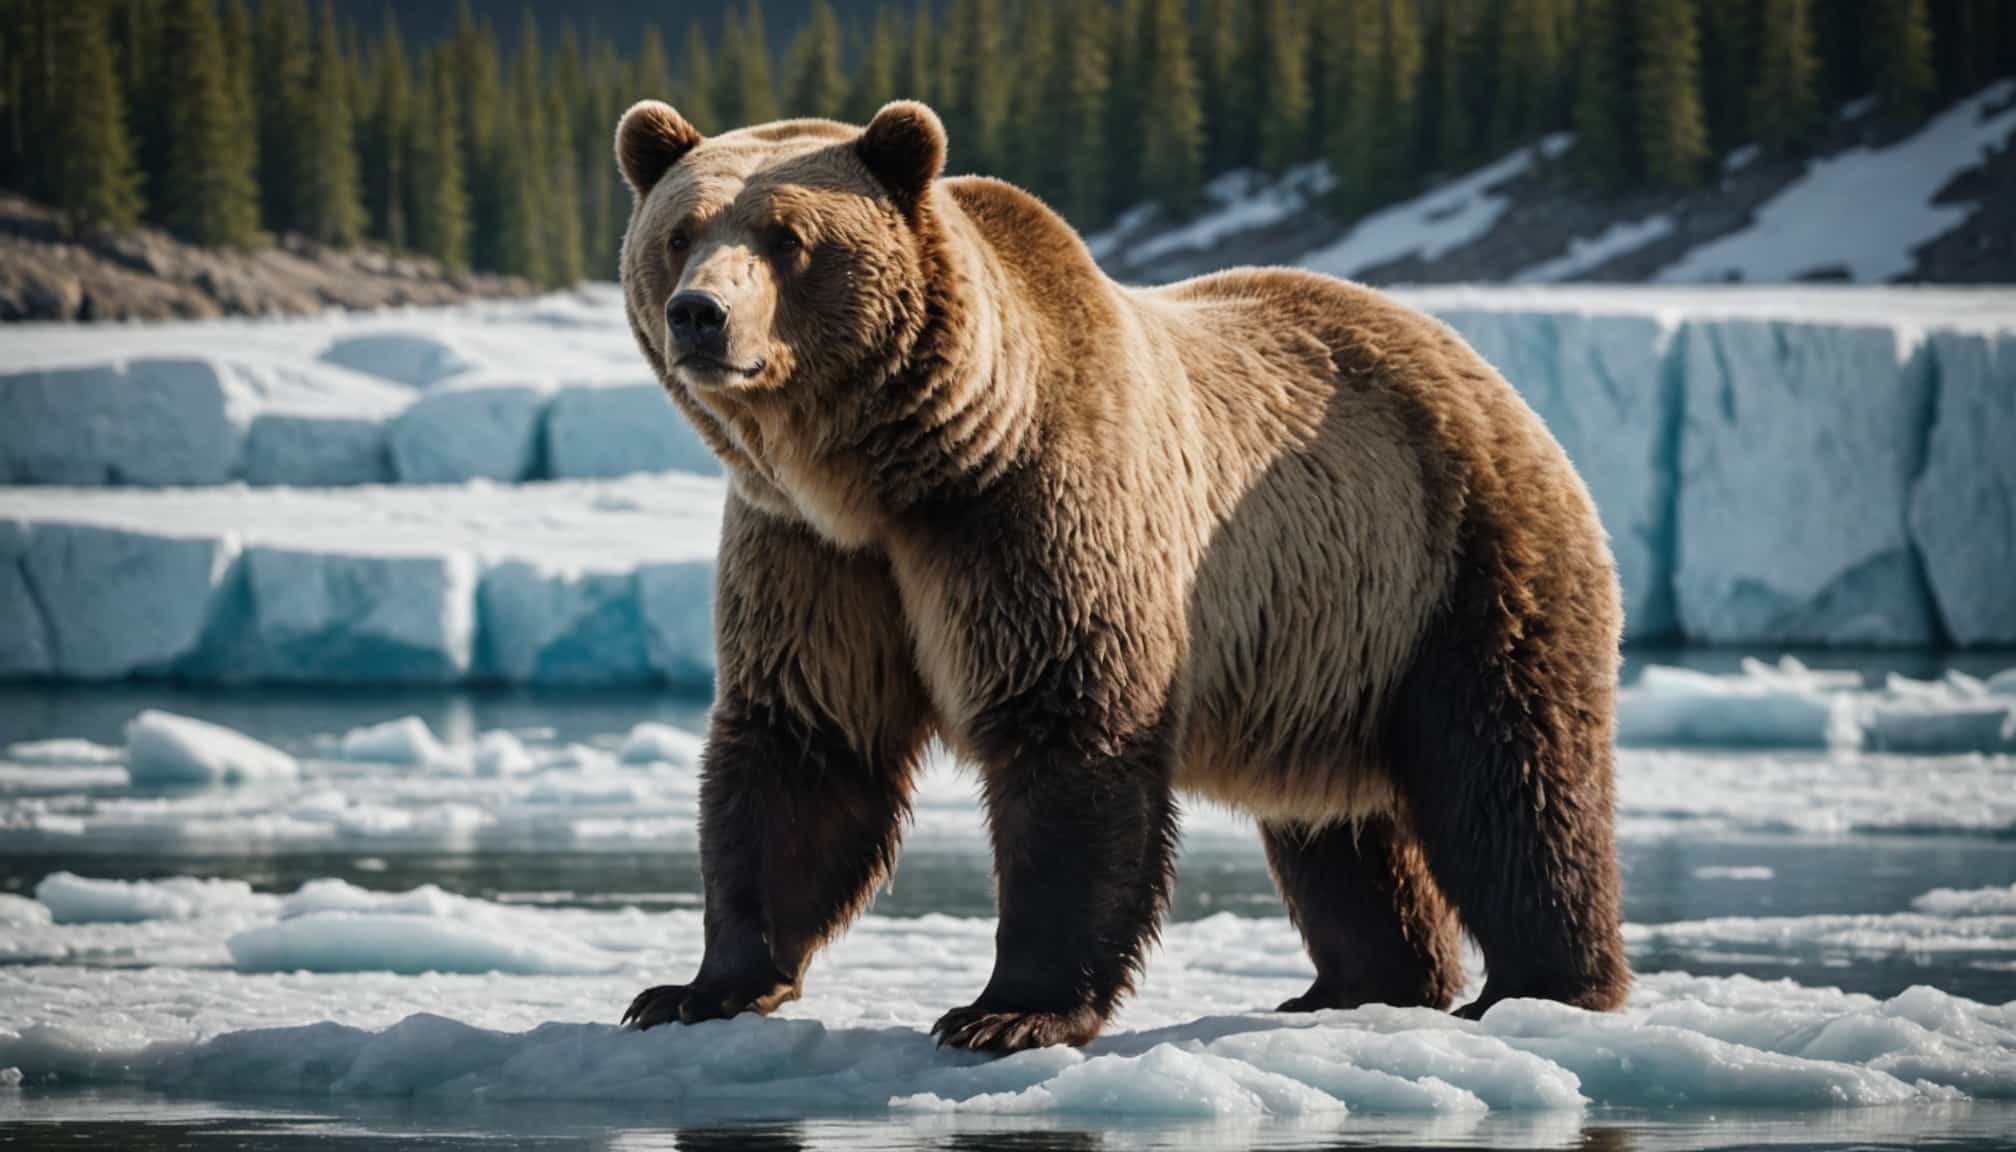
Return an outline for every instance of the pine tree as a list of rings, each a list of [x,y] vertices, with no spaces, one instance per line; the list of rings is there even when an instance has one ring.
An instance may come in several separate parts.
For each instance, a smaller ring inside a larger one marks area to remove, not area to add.
[[[1758,55],[1758,9],[1776,4],[1777,0],[1701,0],[1702,80],[1704,112],[1712,151],[1722,155],[1752,139],[1756,116],[1755,91],[1760,81]]]
[[[590,48],[582,88],[575,105],[574,137],[577,176],[582,204],[582,227],[583,275],[590,279],[612,280],[617,277],[617,249],[623,217],[609,140],[623,107],[616,84],[623,70],[612,45],[600,40]]]
[[[1220,172],[1238,166],[1244,144],[1253,131],[1244,96],[1246,86],[1241,67],[1238,0],[1204,0],[1196,42],[1197,68],[1203,106],[1206,172]]]
[[[1691,0],[1643,0],[1640,29],[1640,73],[1638,93],[1638,119],[1645,178],[1653,187],[1683,188],[1698,185],[1708,148],[1699,84],[1699,43]]]
[[[460,171],[468,196],[467,210],[470,265],[483,270],[497,270],[501,265],[501,221],[508,177],[501,166],[504,153],[499,147],[499,109],[503,101],[500,56],[494,30],[486,23],[477,22],[467,0],[460,0],[447,64],[458,90],[455,105],[459,118],[456,134],[462,149]]]
[[[1059,79],[1055,24],[1050,0],[1031,0],[1022,7],[1022,22],[1013,41],[1015,58],[1010,73],[1015,83],[1004,146],[1009,156],[997,173],[1049,202],[1061,194],[1063,134],[1056,113]]]
[[[939,94],[933,82],[936,44],[932,35],[931,7],[928,0],[918,0],[909,25],[909,39],[904,52],[897,88],[899,97],[928,103]]]
[[[301,170],[295,175],[301,195],[299,227],[319,242],[340,247],[351,245],[362,237],[364,215],[348,69],[333,5],[324,4],[308,85]]]
[[[1107,204],[1106,180],[1108,157],[1104,144],[1107,119],[1109,12],[1103,4],[1069,3],[1059,43],[1060,107],[1057,115],[1063,134],[1058,151],[1064,167],[1060,190],[1062,211],[1081,228],[1103,223]]]
[[[1781,155],[1809,142],[1818,122],[1818,67],[1809,0],[1762,0],[1759,35],[1760,60],[1756,81],[1750,88],[1750,124],[1753,137],[1764,149]]]
[[[160,192],[167,184],[168,127],[172,104],[166,89],[166,64],[163,53],[163,5],[153,0],[127,0],[113,9],[121,87],[127,103],[126,120],[130,130],[145,200],[143,214],[150,219],[160,218]],[[19,117],[24,111],[18,90],[9,104],[9,135],[18,145],[24,128]],[[16,20],[9,26],[28,32],[25,20]]]
[[[1476,0],[1442,0],[1436,7],[1428,48],[1423,89],[1423,169],[1451,173],[1467,166],[1476,153],[1475,125],[1470,115],[1474,89],[1469,63],[1473,56],[1478,16]],[[1599,6],[1606,0],[1590,0]]]
[[[1308,84],[1300,25],[1291,0],[1258,0],[1253,9],[1246,73],[1254,85],[1252,112],[1258,119],[1256,160],[1264,170],[1276,174],[1306,157],[1312,148],[1308,133],[1312,99]]]
[[[866,124],[882,106],[898,96],[902,46],[898,18],[885,6],[878,6],[869,40],[855,71],[847,102],[846,117],[857,123]]]
[[[768,51],[759,8],[752,0],[746,11],[746,20],[737,18],[732,9],[724,14],[720,41],[714,61],[714,110],[724,131],[776,119],[775,91],[770,79]]]
[[[631,84],[633,101],[647,99],[670,100],[674,90],[663,35],[657,23],[647,21],[641,35]]]
[[[704,32],[697,20],[689,25],[685,42],[685,56],[677,86],[677,108],[688,122],[703,132],[714,131],[720,123],[713,100],[709,61],[710,53]]]
[[[1146,60],[1138,36],[1145,0],[1120,0],[1119,6],[1105,14],[1108,79],[1104,96],[1104,133],[1107,145],[1102,154],[1112,159],[1102,172],[1106,203],[1101,215],[1117,215],[1136,207],[1143,198],[1141,174],[1138,159],[1144,147],[1144,123],[1150,113],[1145,100]]]
[[[251,248],[258,240],[258,193],[249,152],[237,138],[244,114],[234,107],[230,70],[212,0],[171,0],[163,27],[166,90],[176,94],[169,125],[167,170],[161,197],[166,220],[180,235],[197,244]]]
[[[548,130],[541,71],[542,60],[535,21],[528,7],[522,14],[519,44],[513,57],[506,99],[510,114],[509,141],[498,149],[498,174],[503,182],[497,236],[498,271],[542,284],[552,283],[554,273],[548,258],[547,224]]]
[[[1628,108],[1621,90],[1620,39],[1615,5],[1631,0],[1583,0],[1576,64],[1576,98],[1571,117],[1575,134],[1574,172],[1584,185],[1604,194],[1621,190],[1629,180],[1631,166],[1626,137]]]
[[[400,30],[392,9],[386,9],[384,27],[377,45],[373,76],[374,97],[370,113],[363,126],[361,153],[367,210],[373,235],[396,248],[408,244],[406,200],[409,184],[411,129],[411,78]]]
[[[790,76],[784,114],[788,116],[838,119],[846,110],[847,84],[841,61],[842,47],[840,26],[828,0],[815,0],[805,22],[794,39],[788,55]]]
[[[305,142],[303,123],[306,115],[309,51],[309,20],[304,0],[262,0],[255,35],[255,87],[257,132],[257,177],[263,225],[272,232],[297,231],[302,227],[297,206],[301,193],[297,177],[305,165],[300,154]]]
[[[1921,113],[1934,88],[1931,49],[1931,29],[1926,0],[1875,0],[1870,10],[1871,22],[1868,40],[1869,64],[1876,94],[1887,116],[1896,122],[1907,122]]]
[[[1153,115],[1146,120],[1141,165],[1146,193],[1179,215],[1196,209],[1199,198],[1203,144],[1201,107],[1193,67],[1183,0],[1149,0],[1140,33],[1148,61],[1145,90]]]
[[[1349,114],[1349,94],[1352,81],[1349,64],[1355,52],[1355,40],[1362,27],[1354,12],[1359,0],[1296,0],[1296,16],[1305,46],[1305,71],[1311,100],[1307,134],[1314,147],[1321,151],[1336,132],[1341,130]]]
[[[52,126],[52,138],[63,143],[51,156],[53,181],[48,196],[71,234],[122,232],[137,226],[141,205],[139,182],[126,125],[125,110],[102,0],[68,0],[55,22],[55,58],[63,61],[65,73]]]
[[[1496,78],[1491,97],[1493,113],[1490,122],[1490,136],[1495,150],[1506,150],[1559,125],[1561,85],[1561,30],[1556,0],[1505,0],[1495,52]]]
[[[1358,6],[1361,23],[1351,41],[1356,50],[1349,66],[1349,117],[1332,141],[1332,167],[1337,179],[1337,202],[1346,215],[1358,215],[1411,185],[1415,114],[1422,58],[1416,7],[1412,0],[1366,0]]]
[[[997,170],[1003,162],[1002,136],[1011,92],[1011,78],[1006,67],[1006,34],[998,0],[955,0],[952,8],[944,102],[948,110],[949,150],[958,171],[985,172]]]
[[[462,168],[463,147],[460,138],[459,78],[455,75],[453,50],[432,52],[424,70],[423,97],[413,115],[413,160],[412,229],[414,246],[453,271],[465,271],[469,264],[468,203]]]
[[[256,65],[256,34],[253,21],[245,0],[222,0],[220,7],[220,34],[224,48],[235,123],[232,135],[234,155],[230,163],[234,170],[242,169],[251,172],[256,183],[259,166],[259,115],[257,107]]]
[[[582,278],[585,259],[579,161],[573,125],[584,87],[583,68],[578,37],[570,21],[562,25],[559,48],[550,61],[549,75],[544,87],[546,138],[543,217],[548,272],[552,282],[561,286],[577,283]]]

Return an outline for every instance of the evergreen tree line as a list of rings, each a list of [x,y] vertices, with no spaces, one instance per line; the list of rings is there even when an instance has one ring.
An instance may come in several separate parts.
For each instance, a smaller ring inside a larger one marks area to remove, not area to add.
[[[550,285],[612,275],[629,199],[609,160],[609,135],[624,106],[643,96],[666,98],[707,133],[790,114],[864,120],[896,96],[928,100],[948,122],[953,170],[997,174],[1031,189],[1088,229],[1147,199],[1180,214],[1199,207],[1210,175],[1244,167],[1275,173],[1323,159],[1335,176],[1332,209],[1348,218],[1558,130],[1573,130],[1577,143],[1552,171],[1598,194],[1699,184],[1737,146],[1793,155],[1817,141],[1834,107],[1867,93],[1899,124],[2016,68],[2016,7],[1994,0],[959,0],[880,8],[851,28],[822,0],[774,60],[758,0],[730,9],[712,37],[695,21],[673,51],[655,26],[625,46],[564,27],[549,41],[527,11],[510,44],[463,3],[450,36],[413,52],[388,8],[379,27],[363,30],[304,0],[0,0],[0,184],[52,202],[75,232],[116,232],[155,222],[198,244],[249,247],[285,231],[339,247],[367,238],[466,268],[520,275]]]

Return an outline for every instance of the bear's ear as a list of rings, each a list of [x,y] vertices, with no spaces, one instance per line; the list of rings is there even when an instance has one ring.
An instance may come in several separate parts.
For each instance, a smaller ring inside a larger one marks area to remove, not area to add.
[[[670,168],[702,141],[703,137],[669,105],[655,100],[643,100],[631,106],[621,119],[616,134],[616,158],[625,178],[639,198],[647,194]]]
[[[913,213],[944,166],[947,145],[945,131],[939,117],[927,106],[916,101],[900,100],[887,103],[875,116],[855,144],[855,151],[874,178],[883,186],[906,214]]]

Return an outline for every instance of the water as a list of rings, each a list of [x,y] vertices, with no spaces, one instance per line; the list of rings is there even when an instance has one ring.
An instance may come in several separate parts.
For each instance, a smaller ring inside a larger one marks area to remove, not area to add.
[[[0,1145],[37,1148],[510,1148],[1113,1148],[1441,1146],[1633,1148],[1890,1147],[1996,1148],[2016,1144],[2016,1109],[2004,1104],[1966,1103],[1856,1109],[1664,1111],[1596,1107],[1585,1113],[1428,1118],[1365,1113],[1307,1123],[1098,1123],[1038,1117],[989,1121],[880,1113],[794,1118],[641,1103],[478,1105],[331,1097],[190,1100],[129,1088],[65,1088],[60,1084],[0,1091]],[[53,871],[124,880],[186,874],[243,880],[260,892],[289,893],[309,879],[335,877],[372,890],[401,891],[425,884],[509,906],[551,909],[695,910],[700,900],[699,864],[690,839],[690,795],[654,776],[639,801],[580,806],[548,819],[515,819],[525,799],[499,800],[495,782],[452,780],[421,790],[392,776],[334,774],[296,786],[420,810],[431,804],[473,805],[495,818],[489,834],[249,838],[186,830],[211,793],[134,794],[119,785],[0,784],[0,891],[24,894]],[[1931,888],[1975,889],[2016,884],[2016,837],[1933,827],[1908,836],[1765,832],[1681,821],[1623,839],[1625,918],[1634,925],[1905,914]],[[141,707],[160,707],[223,723],[300,753],[351,727],[415,713],[448,742],[500,727],[528,733],[528,744],[613,749],[632,724],[647,720],[698,728],[705,701],[616,693],[234,691],[128,687],[0,689],[0,744],[71,736],[117,745],[123,724]],[[1773,939],[1635,939],[1631,958],[1637,972],[1760,977],[1887,998],[1921,983],[1989,1005],[2016,999],[2016,952],[2006,948],[1922,947],[1789,931]],[[956,799],[923,806],[914,842],[873,910],[885,918],[992,915],[992,877],[977,826]],[[1222,913],[1268,921],[1283,915],[1257,846],[1236,820],[1199,811],[1180,866],[1171,919],[1184,924]],[[583,839],[581,827],[642,805],[671,822],[665,844],[646,831]],[[89,830],[66,838],[29,817],[54,811],[77,814]],[[70,957],[67,967],[146,965],[144,954]],[[116,809],[127,823],[102,832],[86,818]],[[1645,769],[1627,753],[1619,776]],[[1784,806],[1809,804],[1813,797],[1786,794]],[[300,798],[291,794],[270,800],[281,811]]]

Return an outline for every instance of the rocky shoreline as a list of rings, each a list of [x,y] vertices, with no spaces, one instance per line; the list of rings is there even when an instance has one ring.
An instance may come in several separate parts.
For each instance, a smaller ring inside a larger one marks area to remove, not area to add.
[[[339,251],[289,233],[250,253],[198,248],[152,228],[108,238],[74,239],[64,236],[53,213],[33,201],[0,193],[0,321],[149,321],[230,316],[310,315],[333,309],[358,310],[451,304],[473,299],[523,297],[536,291],[529,282],[516,278],[452,272],[431,259],[364,246]]]

